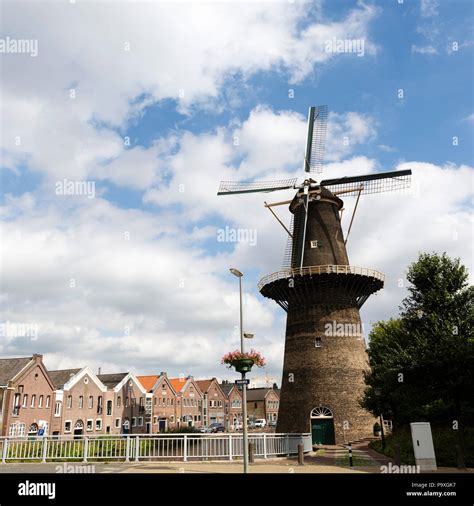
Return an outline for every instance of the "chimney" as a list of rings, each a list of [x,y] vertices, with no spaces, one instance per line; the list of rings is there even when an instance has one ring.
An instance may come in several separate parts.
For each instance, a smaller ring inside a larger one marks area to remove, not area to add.
[[[101,373],[101,367],[98,367],[98,375],[102,374]]]

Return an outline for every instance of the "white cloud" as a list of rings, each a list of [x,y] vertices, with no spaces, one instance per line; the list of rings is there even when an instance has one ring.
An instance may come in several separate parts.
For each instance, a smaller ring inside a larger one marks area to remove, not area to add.
[[[474,113],[471,113],[471,114],[464,118],[463,119],[462,121],[465,121],[470,123],[474,123]]]
[[[412,53],[416,53],[424,55],[429,55],[438,54],[438,52],[436,48],[432,46],[428,45],[429,46],[420,46],[413,44],[411,47],[411,51]]]
[[[420,3],[420,15],[423,17],[433,17],[438,15],[438,10],[439,6],[437,0],[421,0]]]

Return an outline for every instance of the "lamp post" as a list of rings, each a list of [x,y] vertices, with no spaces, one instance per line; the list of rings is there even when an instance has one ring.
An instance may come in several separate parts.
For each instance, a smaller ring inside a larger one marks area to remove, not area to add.
[[[379,388],[375,388],[374,391],[377,398],[380,412],[379,418],[380,420],[381,433],[382,447],[383,451],[385,448],[385,440],[383,422],[382,416],[380,403],[381,389]]]
[[[244,382],[242,386],[243,414],[243,451],[244,469],[244,473],[248,473],[248,441],[247,418],[246,384]],[[244,354],[244,342],[243,319],[242,287],[242,280],[243,274],[238,270],[232,267],[230,271],[233,275],[239,278],[240,313],[240,331],[241,353]],[[241,372],[242,380],[245,380],[245,372]],[[251,338],[254,334],[246,334],[245,337]]]

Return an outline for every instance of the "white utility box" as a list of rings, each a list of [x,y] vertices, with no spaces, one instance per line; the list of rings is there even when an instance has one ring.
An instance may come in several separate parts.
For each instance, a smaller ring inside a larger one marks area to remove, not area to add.
[[[419,466],[420,471],[436,471],[437,469],[435,454],[430,423],[428,422],[417,422],[410,425],[416,465]]]

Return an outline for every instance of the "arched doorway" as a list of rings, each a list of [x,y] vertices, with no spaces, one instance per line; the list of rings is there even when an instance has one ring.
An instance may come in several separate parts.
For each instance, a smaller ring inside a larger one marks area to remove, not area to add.
[[[83,434],[84,425],[82,420],[77,420],[74,426],[74,436],[82,436]]]
[[[328,408],[324,406],[320,406],[313,409],[310,415],[312,439],[312,444],[322,444],[331,445],[335,444],[334,425],[334,420],[332,411]]]

